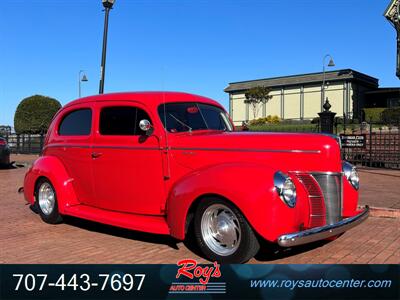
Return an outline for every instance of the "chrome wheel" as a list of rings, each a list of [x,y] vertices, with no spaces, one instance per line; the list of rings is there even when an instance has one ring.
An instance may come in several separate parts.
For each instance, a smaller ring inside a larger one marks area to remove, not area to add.
[[[204,212],[201,219],[201,232],[203,240],[211,251],[221,256],[227,256],[233,254],[239,247],[241,239],[241,231],[239,222],[236,216],[230,208],[222,204],[211,204]]]
[[[40,185],[38,192],[38,200],[39,206],[41,210],[45,215],[49,215],[53,212],[55,205],[55,193],[52,186],[47,182],[45,182]]]

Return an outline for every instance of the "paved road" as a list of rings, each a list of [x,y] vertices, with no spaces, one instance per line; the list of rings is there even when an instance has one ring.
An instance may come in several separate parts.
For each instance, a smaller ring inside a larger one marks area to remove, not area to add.
[[[195,254],[190,250],[197,251],[188,243],[177,242],[170,237],[139,233],[72,218],[68,218],[66,223],[55,225],[49,225],[42,222],[39,216],[32,212],[23,200],[23,196],[16,193],[17,188],[21,185],[26,168],[10,170],[0,170],[0,236],[0,263],[170,263],[174,264],[181,258],[194,258],[202,262],[207,262]],[[346,233],[336,240],[329,242],[320,242],[315,244],[284,251],[265,244],[259,254],[249,263],[400,263],[400,219],[378,218],[369,218],[366,222]]]

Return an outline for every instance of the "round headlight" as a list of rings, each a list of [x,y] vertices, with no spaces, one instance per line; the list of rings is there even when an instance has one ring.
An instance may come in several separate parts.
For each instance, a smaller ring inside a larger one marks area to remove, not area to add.
[[[347,162],[343,162],[342,166],[343,172],[345,176],[352,186],[357,190],[359,189],[359,176],[355,166]]]
[[[280,197],[288,206],[292,208],[295,206],[296,202],[296,189],[294,184],[290,177],[283,173],[279,171],[275,173],[274,178],[274,184],[277,192]]]

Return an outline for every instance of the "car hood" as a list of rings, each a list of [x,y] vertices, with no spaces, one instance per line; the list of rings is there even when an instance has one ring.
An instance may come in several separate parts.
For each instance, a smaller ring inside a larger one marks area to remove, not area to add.
[[[174,141],[173,146],[178,147],[213,148],[217,148],[229,150],[229,149],[248,150],[289,150],[293,151],[300,150],[312,150],[319,151],[328,147],[334,147],[338,146],[337,141],[331,136],[323,134],[316,134],[306,133],[302,134],[296,133],[275,133],[253,132],[232,132],[210,131],[208,132],[202,131],[176,135],[173,140]]]
[[[268,157],[270,165],[276,157],[281,162],[286,159],[286,163],[293,160],[308,160],[310,168],[314,169],[321,165],[321,159],[326,163],[322,164],[331,171],[340,171],[340,150],[339,145],[336,139],[329,135],[306,133],[302,134],[296,133],[232,132],[210,131],[202,131],[175,135],[171,136],[170,147],[175,153],[175,157],[178,161],[186,166],[199,167],[203,164],[212,163],[217,163],[224,160],[243,160],[245,155],[247,161],[255,160]],[[304,161],[303,163],[301,168],[304,169]],[[293,166],[287,168],[293,168]]]

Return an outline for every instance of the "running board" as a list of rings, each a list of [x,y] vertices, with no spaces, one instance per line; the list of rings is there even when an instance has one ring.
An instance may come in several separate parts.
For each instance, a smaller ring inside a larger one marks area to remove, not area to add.
[[[151,233],[169,235],[170,231],[164,216],[148,216],[133,214],[124,213],[100,209],[84,205],[74,205],[76,206],[65,207],[64,214],[101,223],[115,226],[128,229]]]

